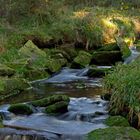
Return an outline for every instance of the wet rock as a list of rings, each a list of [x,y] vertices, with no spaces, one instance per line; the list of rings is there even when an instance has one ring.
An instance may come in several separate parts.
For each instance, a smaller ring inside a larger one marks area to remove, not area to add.
[[[32,114],[33,112],[32,108],[28,105],[27,104],[23,104],[19,103],[20,104],[14,104],[9,107],[8,110],[9,111],[15,114],[19,114],[28,115]]]
[[[11,76],[15,74],[15,70],[5,65],[1,64],[0,65],[0,76]]]
[[[12,96],[19,93],[19,92],[24,90],[29,87],[30,87],[30,86],[27,80],[20,78],[1,78],[0,83],[0,100],[1,100],[8,97]]]
[[[63,101],[59,101],[61,102],[58,102],[52,105],[47,106],[47,108],[45,110],[46,113],[51,115],[55,115],[67,112],[68,110],[68,106],[69,102]]]
[[[68,96],[64,95],[55,95],[45,98],[39,100],[33,101],[30,103],[34,106],[45,107],[56,103],[61,101],[68,102],[70,101],[70,98]]]
[[[121,37],[116,37],[116,39],[117,43],[120,48],[122,55],[123,60],[124,60],[131,55],[131,52],[128,45],[127,45]]]
[[[38,57],[46,57],[46,53],[40,49],[30,40],[28,40],[24,46],[19,50],[19,53],[24,56],[27,57],[34,59],[36,59]]]
[[[92,57],[91,63],[89,64],[98,65],[114,65],[116,62],[121,61],[122,61],[122,55],[120,51],[101,51],[97,52],[93,52]]]
[[[79,53],[77,57],[75,58],[74,59],[71,67],[74,68],[78,68],[87,67],[85,66],[89,65],[90,61],[91,61],[92,55],[90,53],[83,51],[79,51]]]
[[[103,93],[105,94],[101,95],[101,99],[108,101],[110,101],[111,98],[111,94],[109,93]]]
[[[110,117],[106,119],[105,124],[109,126],[122,126],[126,127],[130,126],[130,125],[126,118],[125,118],[121,116],[110,116]]]
[[[139,140],[140,138],[140,132],[137,130],[133,128],[129,127],[111,127],[103,129],[98,129],[88,134],[88,136],[87,140]]]
[[[110,68],[99,68],[93,67],[89,69],[87,73],[87,76],[92,77],[102,77],[106,75],[108,72],[109,74]]]

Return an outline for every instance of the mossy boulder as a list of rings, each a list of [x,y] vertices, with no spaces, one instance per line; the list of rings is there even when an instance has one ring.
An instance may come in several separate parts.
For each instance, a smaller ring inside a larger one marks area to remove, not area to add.
[[[49,72],[46,71],[46,69],[31,69],[33,70],[29,70],[24,73],[24,77],[26,77],[26,79],[31,80],[35,80],[39,79],[48,78],[50,76]]]
[[[91,63],[89,64],[98,65],[114,65],[116,62],[121,61],[122,61],[122,55],[120,51],[101,51],[97,52],[93,52],[92,57]]]
[[[28,105],[27,104],[23,104],[19,103],[20,104],[14,104],[9,107],[8,110],[9,111],[15,114],[19,114],[28,115],[32,114],[33,112],[32,108]]]
[[[30,58],[35,59],[39,57],[46,57],[46,53],[40,49],[30,40],[28,40],[25,44],[19,51],[20,54],[26,57]]]
[[[39,100],[33,101],[31,103],[33,106],[46,107],[50,105],[57,103],[55,102],[59,102],[63,101],[69,103],[70,99],[68,96],[64,95],[55,95],[45,98]]]
[[[130,125],[126,118],[125,118],[121,116],[111,116],[107,118],[105,122],[106,125],[111,126],[122,126],[126,127],[130,126]]]
[[[120,48],[122,55],[123,60],[124,60],[131,55],[131,52],[128,45],[127,46],[127,42],[126,44],[125,41],[120,37],[116,37],[116,41],[118,45]]]
[[[110,127],[108,128],[102,129],[98,129],[88,134],[87,139],[88,140],[139,140],[140,138],[140,132],[137,130],[131,127]]]
[[[0,83],[0,100],[1,100],[8,97],[13,96],[13,95],[18,93],[23,90],[24,90],[29,87],[30,87],[30,86],[27,80],[18,78],[1,78]]]
[[[74,44],[65,44],[58,47],[69,55],[70,60],[73,60],[78,54],[74,46]]]
[[[15,70],[5,65],[1,64],[0,65],[0,76],[11,76],[15,74]]]
[[[118,45],[116,44],[118,43],[110,43],[108,44],[107,44],[103,46],[99,49],[97,50],[100,51],[120,51],[120,49]]]
[[[59,101],[61,102],[56,102],[55,104],[47,106],[47,108],[45,110],[46,113],[51,115],[55,115],[67,112],[68,110],[68,105],[69,103],[65,101]]]
[[[49,71],[53,73],[57,72],[58,71],[64,66],[67,64],[67,59],[63,58],[59,59],[53,59],[55,58],[51,59],[48,59],[46,62],[46,69],[47,67]]]
[[[87,73],[87,76],[92,77],[102,77],[106,75],[104,74],[107,74],[110,70],[110,68],[99,68],[93,67],[89,69]]]
[[[79,53],[77,57],[75,58],[74,59],[71,67],[74,68],[78,68],[87,67],[85,66],[89,65],[90,61],[91,61],[92,55],[89,53],[85,51],[79,51]]]

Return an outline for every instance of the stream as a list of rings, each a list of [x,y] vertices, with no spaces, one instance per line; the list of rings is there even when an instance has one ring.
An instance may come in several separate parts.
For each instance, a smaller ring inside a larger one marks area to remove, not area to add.
[[[101,99],[100,94],[101,96],[102,90],[102,83],[101,85],[102,78],[90,78],[86,76],[86,74],[89,68],[77,69],[63,68],[61,71],[53,75],[48,79],[44,79],[31,82],[33,88],[29,89],[22,94],[20,94],[15,97],[10,98],[4,102],[5,104],[0,106],[0,114],[3,118],[4,128],[0,129],[0,140],[85,140],[88,133],[96,129],[100,128],[104,128],[108,127],[104,124],[104,120],[108,117],[107,106],[108,108],[108,102]],[[65,94],[70,96],[70,102],[68,108],[68,112],[61,115],[55,116],[50,116],[41,112],[41,108],[35,109],[33,114],[29,116],[21,115],[15,115],[7,111],[10,103],[26,102],[34,100],[43,98],[54,94]],[[131,49],[132,55],[123,63],[127,64],[134,60],[139,54],[135,50]],[[101,66],[98,68],[106,68],[106,66]]]
[[[5,128],[0,130],[0,140],[25,140],[32,139],[38,140],[42,139],[59,140],[80,140],[85,139],[86,134],[96,129],[101,128],[105,128],[104,121],[108,116],[107,108],[108,102],[101,99],[99,95],[100,95],[102,91],[101,78],[90,78],[86,76],[88,68],[80,69],[75,69],[63,68],[60,72],[50,77],[52,78],[35,81],[31,83],[33,88],[26,91],[28,93],[20,94],[13,98],[6,100],[7,104],[1,105],[0,108],[0,113],[4,120]],[[41,112],[39,107],[33,114],[29,116],[25,116],[15,115],[7,111],[9,105],[8,103],[25,102],[41,98],[52,94],[65,94],[70,96],[70,102],[68,108],[68,112],[58,116],[49,116]]]

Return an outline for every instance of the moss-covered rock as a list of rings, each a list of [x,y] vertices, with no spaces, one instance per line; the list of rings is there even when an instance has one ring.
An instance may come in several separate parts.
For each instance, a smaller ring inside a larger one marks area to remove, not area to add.
[[[131,55],[131,51],[130,51],[129,47],[121,37],[116,37],[116,41],[118,45],[120,48],[122,55],[123,60],[124,60]]]
[[[126,127],[130,126],[130,125],[126,118],[125,118],[121,116],[110,116],[110,117],[106,119],[105,124],[109,126],[122,126]]]
[[[74,44],[63,44],[65,45],[61,45],[60,48],[60,49],[64,51],[69,55],[71,61],[72,60],[73,60],[78,54],[74,46]]]
[[[15,114],[19,114],[28,115],[32,114],[33,112],[32,108],[28,105],[27,104],[23,104],[19,103],[20,104],[14,104],[9,107],[8,110],[9,111]]]
[[[1,78],[0,83],[0,100],[1,100],[8,97],[13,96],[13,95],[18,93],[23,90],[29,87],[30,87],[30,86],[27,81],[28,80],[17,78]]]
[[[50,70],[49,71],[53,73],[58,71],[64,66],[67,64],[67,60],[64,58],[60,59],[48,59],[46,63],[46,67]]]
[[[120,50],[119,46],[115,43],[110,43],[105,45],[99,49],[97,50],[100,51],[120,51]]]
[[[110,70],[110,68],[99,68],[93,67],[89,69],[87,73],[87,76],[92,77],[102,77],[106,75],[104,74],[107,74]]]
[[[92,55],[90,53],[83,51],[79,51],[79,53],[77,57],[75,58],[74,59],[71,67],[74,68],[78,68],[87,67],[85,66],[89,65],[90,61],[91,61]]]
[[[19,50],[19,53],[24,56],[35,59],[35,58],[40,57],[46,57],[46,53],[40,49],[30,40],[28,40],[24,46]]]
[[[140,138],[140,132],[137,130],[131,127],[111,127],[103,129],[98,129],[88,134],[87,140],[139,140]]]
[[[67,112],[68,110],[68,105],[69,103],[65,101],[59,101],[61,102],[56,102],[55,104],[47,106],[47,108],[45,110],[46,113],[51,115],[55,115]]]
[[[34,69],[30,70],[27,70],[24,74],[24,76],[27,78],[25,79],[34,80],[40,79],[47,78],[51,75],[44,69]]]
[[[0,76],[11,76],[15,74],[15,70],[5,65],[1,64],[0,65]]]
[[[55,95],[45,98],[39,100],[33,101],[30,103],[34,106],[44,107],[57,103],[55,102],[65,101],[63,102],[68,102],[69,104],[70,98],[68,96],[64,95]]]
[[[93,52],[92,59],[90,64],[99,65],[114,65],[116,62],[121,61],[122,61],[122,55],[120,51],[101,51],[99,52]]]

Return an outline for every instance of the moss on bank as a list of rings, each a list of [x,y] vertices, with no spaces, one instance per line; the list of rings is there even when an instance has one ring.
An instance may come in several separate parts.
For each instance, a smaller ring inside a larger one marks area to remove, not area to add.
[[[87,140],[117,140],[115,139],[122,140],[139,140],[140,136],[140,132],[137,130],[133,128],[129,127],[110,127],[108,128],[102,129],[98,129],[88,134],[88,136]]]

